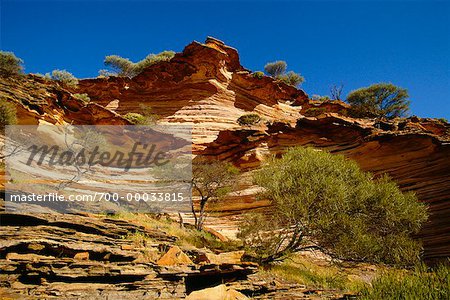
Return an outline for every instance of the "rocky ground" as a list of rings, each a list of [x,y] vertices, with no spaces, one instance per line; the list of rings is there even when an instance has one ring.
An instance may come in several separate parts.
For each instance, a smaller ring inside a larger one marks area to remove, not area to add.
[[[180,299],[189,295],[187,299],[254,299],[310,299],[326,297],[339,298],[343,296],[339,291],[316,289],[265,273],[260,273],[258,266],[254,263],[242,261],[243,251],[215,252],[205,248],[200,249],[190,245],[176,245],[177,237],[169,234],[162,229],[139,225],[123,219],[81,214],[53,214],[27,215],[4,212],[0,214],[0,231],[2,238],[0,242],[0,294],[3,299]],[[212,294],[223,295],[214,298]],[[230,298],[219,298],[225,295]]]

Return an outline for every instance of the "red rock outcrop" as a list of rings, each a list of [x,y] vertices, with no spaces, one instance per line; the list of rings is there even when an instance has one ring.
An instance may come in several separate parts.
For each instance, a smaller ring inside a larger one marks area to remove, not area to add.
[[[343,154],[357,161],[363,169],[378,174],[387,172],[398,182],[402,189],[415,191],[420,199],[430,205],[431,218],[421,233],[425,243],[426,257],[432,260],[450,256],[450,164],[449,125],[436,120],[415,118],[390,121],[380,121],[345,117],[348,106],[341,102],[318,103],[310,100],[303,91],[268,77],[258,78],[241,66],[237,51],[212,38],[208,38],[205,44],[193,42],[169,61],[157,63],[132,79],[113,77],[81,80],[77,89],[71,90],[33,76],[21,81],[0,81],[0,92],[11,101],[20,102],[20,118],[26,123],[42,120],[52,123],[75,122],[89,124],[122,124],[127,122],[119,116],[129,112],[142,112],[149,106],[153,113],[161,116],[160,123],[180,123],[192,125],[195,154],[214,156],[231,161],[242,168],[241,190],[234,195],[223,209],[228,214],[237,214],[243,210],[267,206],[267,201],[255,200],[250,174],[267,155],[281,153],[289,146],[310,145]],[[264,120],[259,124],[244,127],[238,124],[237,119],[247,113],[258,113]],[[72,93],[88,93],[92,103],[87,105],[78,102],[72,97]],[[103,108],[113,101],[116,107],[115,113]]]

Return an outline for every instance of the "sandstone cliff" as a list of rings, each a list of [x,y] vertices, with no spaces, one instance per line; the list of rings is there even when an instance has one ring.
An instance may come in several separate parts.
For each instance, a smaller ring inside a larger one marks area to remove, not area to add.
[[[439,259],[450,255],[450,142],[449,125],[432,119],[411,118],[393,121],[380,121],[347,117],[347,104],[338,101],[322,103],[312,102],[303,91],[267,77],[258,78],[241,66],[237,51],[212,38],[203,43],[193,42],[171,60],[155,64],[133,79],[113,77],[81,80],[78,87],[73,89],[33,76],[28,76],[24,79],[0,80],[0,95],[8,100],[16,103],[19,108],[19,118],[23,124],[31,124],[43,121],[58,124],[69,122],[80,124],[128,124],[120,115],[130,112],[142,112],[143,107],[151,107],[153,113],[161,117],[159,123],[180,123],[193,125],[194,153],[231,161],[243,170],[240,189],[221,210],[228,215],[237,215],[244,210],[267,206],[265,201],[256,201],[249,174],[269,155],[282,153],[287,147],[299,145],[310,145],[343,154],[357,161],[363,169],[378,174],[387,172],[398,182],[402,189],[415,191],[420,199],[430,205],[431,218],[422,231],[420,236],[424,239],[426,259]],[[259,114],[263,120],[260,124],[248,126],[238,125],[237,118],[250,112]],[[86,105],[73,97],[73,93],[88,93],[92,103]],[[115,104],[115,112],[106,108],[111,102]]]

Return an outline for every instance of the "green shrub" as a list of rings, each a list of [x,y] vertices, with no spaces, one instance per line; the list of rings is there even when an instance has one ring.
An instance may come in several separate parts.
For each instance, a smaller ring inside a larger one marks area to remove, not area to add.
[[[124,115],[125,120],[126,119],[131,123],[135,125],[146,125],[146,120],[145,116],[141,115],[142,114],[136,113],[131,112]]]
[[[329,101],[331,100],[329,96],[313,95],[311,98],[312,100],[324,102],[325,101]]]
[[[421,244],[410,237],[417,232],[427,217],[425,204],[419,203],[413,193],[402,193],[396,184],[385,175],[374,180],[372,174],[361,171],[357,164],[341,155],[336,155],[310,148],[292,148],[280,159],[272,158],[262,169],[255,173],[255,183],[265,190],[261,195],[273,203],[273,213],[251,215],[244,219],[239,235],[259,262],[266,263],[282,258],[292,252],[311,248],[311,244],[336,258],[353,261],[362,261],[400,265],[411,265],[418,260],[421,250]]]
[[[292,71],[290,71],[285,74],[280,75],[276,77],[278,79],[282,81],[287,84],[297,87],[298,86],[304,82],[304,77],[300,74],[296,73]]]
[[[0,130],[3,134],[6,125],[14,125],[17,123],[16,110],[15,106],[11,103],[10,103],[3,99],[1,99],[0,102]]]
[[[442,123],[448,123],[448,120],[445,118],[438,118],[438,120]]]
[[[239,125],[243,126],[246,125],[253,125],[259,123],[261,119],[259,115],[254,113],[250,113],[252,114],[241,115],[243,116],[239,117],[237,121]]]
[[[308,108],[304,113],[305,116],[311,117],[315,117],[321,114],[326,112],[326,110],[325,108],[321,108],[311,107],[313,108]]]
[[[286,73],[287,65],[285,61],[274,61],[276,62],[267,63],[264,68],[266,73],[270,76],[279,80],[285,83],[296,87],[303,83],[305,79],[304,78],[301,74],[296,73],[292,71],[290,71]]]
[[[401,271],[396,271],[386,272],[372,281],[371,287],[366,287],[361,292],[361,296],[357,299],[366,300],[403,299],[431,300],[444,299],[450,299],[450,266],[446,265],[440,265],[430,270],[424,266],[416,267],[413,272]]]
[[[389,83],[379,83],[352,91],[347,97],[347,102],[352,105],[350,113],[355,117],[384,117],[388,118],[403,117],[408,114],[410,101],[408,100],[409,96],[407,90]]]
[[[22,74],[23,70],[23,65],[22,67],[23,62],[24,61],[19,58],[18,58],[11,52],[0,51],[0,76],[5,77]]]
[[[53,70],[51,74],[46,74],[46,76],[50,76],[52,78],[51,79],[59,81],[63,83],[69,87],[74,88],[78,85],[78,81],[76,77],[72,74],[69,72],[65,70]]]
[[[260,71],[255,71],[257,72],[252,73],[252,76],[255,78],[262,79],[264,77],[264,73]]]
[[[277,77],[285,73],[287,68],[287,63],[284,61],[274,61],[276,62],[271,62],[266,64],[264,68],[265,72],[271,76],[273,77]]]
[[[131,112],[132,113],[128,113],[123,117],[125,118],[133,124],[136,125],[147,125],[156,124],[157,121],[160,117],[152,112],[151,107],[148,106],[141,103],[139,106],[141,110],[142,114],[141,113],[137,113]]]
[[[89,95],[85,93],[81,94],[77,93],[72,95],[74,96],[73,97],[84,102],[86,104],[90,102],[91,100],[89,96],[87,96]]]
[[[111,68],[113,71],[107,70],[101,70],[99,75],[106,76],[110,76],[114,74],[121,77],[127,77],[131,78],[139,74],[146,68],[158,62],[163,61],[167,61],[173,58],[176,52],[170,51],[164,51],[158,54],[150,54],[142,60],[136,63],[133,62],[127,58],[124,58],[117,55],[112,55],[106,56],[104,62],[106,66]]]

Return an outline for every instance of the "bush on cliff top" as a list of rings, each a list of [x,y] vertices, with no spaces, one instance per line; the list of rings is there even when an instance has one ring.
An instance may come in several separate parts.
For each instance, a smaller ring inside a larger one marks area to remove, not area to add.
[[[106,66],[113,70],[101,70],[101,75],[116,75],[122,77],[127,77],[131,78],[141,73],[145,68],[154,64],[161,61],[167,61],[171,59],[176,53],[172,51],[164,51],[157,54],[150,54],[142,60],[136,63],[133,62],[127,58],[124,58],[117,55],[112,55],[106,56],[104,62]]]
[[[284,61],[274,61],[276,62],[267,63],[264,68],[265,72],[272,77],[273,77],[285,83],[296,87],[303,83],[305,79],[304,78],[301,74],[290,71],[286,73],[287,65],[288,64]]]
[[[410,102],[408,93],[406,89],[396,86],[391,83],[378,83],[370,86],[358,89],[351,92],[347,97],[347,102],[352,105],[351,110],[351,114],[356,117],[384,117],[389,118],[402,117],[406,116],[409,110],[409,106]]]
[[[321,249],[335,258],[353,261],[363,261],[401,265],[410,265],[418,260],[421,250],[420,243],[412,239],[411,235],[417,233],[427,216],[425,204],[419,203],[413,193],[402,193],[396,184],[385,175],[374,180],[372,174],[361,171],[356,163],[340,155],[336,155],[310,148],[292,148],[280,159],[273,158],[259,171],[255,173],[255,182],[265,190],[261,195],[272,202],[274,211],[270,214],[256,214],[248,216],[241,226],[239,235],[259,262],[266,263],[283,258],[291,252],[313,248]]]
[[[22,74],[23,70],[23,60],[15,56],[13,52],[0,51],[0,76],[5,77]]]
[[[78,79],[71,73],[65,70],[53,70],[50,75],[47,72],[46,76],[52,78],[50,79],[56,80],[61,82],[69,87],[75,88],[78,84]]]
[[[256,78],[260,79],[264,78],[264,73],[261,71],[255,71],[257,72],[253,72],[252,75],[255,79]]]

